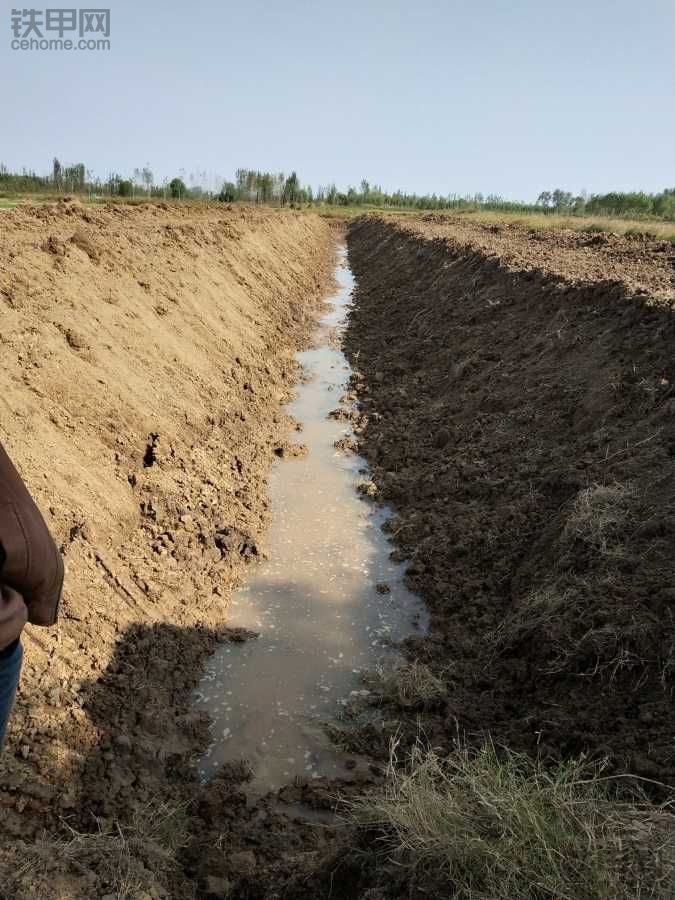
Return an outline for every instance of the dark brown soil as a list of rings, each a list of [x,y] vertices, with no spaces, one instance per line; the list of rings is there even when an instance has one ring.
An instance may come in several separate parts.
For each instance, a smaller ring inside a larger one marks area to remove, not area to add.
[[[408,581],[426,597],[433,614],[431,634],[408,649],[448,680],[447,707],[428,725],[435,739],[449,742],[459,733],[476,742],[489,732],[496,742],[554,759],[582,753],[609,757],[611,770],[675,785],[673,690],[675,682],[675,585],[673,577],[675,526],[675,426],[673,293],[668,280],[673,254],[666,246],[609,238],[598,245],[579,235],[490,229],[422,218],[403,225],[397,220],[367,216],[350,229],[348,251],[358,286],[347,338],[363,412],[363,446],[379,496],[398,513],[392,531],[403,555],[411,560]]]

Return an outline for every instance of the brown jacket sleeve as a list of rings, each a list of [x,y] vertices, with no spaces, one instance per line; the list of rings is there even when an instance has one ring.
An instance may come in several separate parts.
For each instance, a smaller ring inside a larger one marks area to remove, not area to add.
[[[21,593],[28,608],[28,621],[34,624],[46,626],[53,625],[57,620],[64,576],[63,560],[43,518],[16,469],[0,443],[0,544],[4,553],[4,563],[0,577],[1,581]]]

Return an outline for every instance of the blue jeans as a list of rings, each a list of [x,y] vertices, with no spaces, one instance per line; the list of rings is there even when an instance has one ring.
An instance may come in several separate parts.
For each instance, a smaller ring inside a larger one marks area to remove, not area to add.
[[[8,655],[0,655],[0,750],[3,745],[7,726],[19,682],[23,657],[23,647],[18,641],[15,647]]]

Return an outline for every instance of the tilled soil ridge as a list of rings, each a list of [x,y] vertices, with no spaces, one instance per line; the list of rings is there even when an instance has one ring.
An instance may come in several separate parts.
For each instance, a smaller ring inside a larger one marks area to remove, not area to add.
[[[349,232],[349,254],[357,285],[347,341],[362,406],[363,451],[371,465],[378,494],[398,515],[389,525],[403,557],[411,560],[407,579],[427,600],[434,616],[429,636],[410,643],[410,654],[428,663],[448,687],[443,710],[425,724],[425,734],[448,748],[458,735],[478,744],[488,732],[497,743],[552,759],[583,753],[609,759],[608,772],[629,772],[654,781],[675,785],[673,690],[675,679],[675,592],[673,546],[675,535],[675,424],[672,250],[663,244],[508,228],[508,234],[431,217],[405,220],[373,216],[358,219]]]
[[[331,281],[335,240],[329,224],[317,216],[242,208],[198,209],[153,205],[91,209],[74,201],[7,212],[0,219],[0,289],[3,417],[2,440],[26,480],[62,548],[67,568],[65,600],[58,629],[27,629],[25,670],[6,750],[0,762],[0,808],[4,838],[1,891],[12,897],[93,896],[120,889],[120,880],[104,874],[105,850],[72,852],[26,851],[27,846],[61,819],[76,830],[101,831],[101,848],[116,835],[105,830],[120,817],[127,823],[166,795],[168,784],[175,784],[180,803],[195,787],[185,759],[204,738],[204,721],[190,711],[190,695],[204,656],[222,634],[228,592],[249,561],[261,555],[267,518],[266,474],[290,427],[281,405],[289,399],[297,370],[294,354],[308,339],[319,303]],[[140,848],[124,886],[150,896],[192,896],[181,875],[168,895],[165,890],[172,866]],[[142,874],[160,870],[159,883]]]

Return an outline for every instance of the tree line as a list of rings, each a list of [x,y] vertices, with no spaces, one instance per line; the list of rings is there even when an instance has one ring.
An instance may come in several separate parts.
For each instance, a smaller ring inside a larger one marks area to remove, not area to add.
[[[192,187],[187,187],[183,169],[180,177],[166,178],[160,183],[156,183],[154,175],[148,164],[134,168],[133,173],[127,178],[116,172],[111,173],[104,179],[97,176],[82,163],[64,165],[59,159],[54,157],[50,175],[40,175],[24,168],[20,173],[12,172],[0,162],[0,195],[46,193],[44,194],[86,193],[92,196],[103,196],[130,198],[141,197],[184,199],[189,197],[196,198],[205,193],[197,181],[204,173],[191,174]]]
[[[668,188],[657,194],[642,192],[611,192],[604,194],[594,194],[588,195],[584,192],[576,196],[560,189],[542,192],[537,199],[536,206],[546,212],[570,215],[591,215],[642,218],[651,216],[675,221],[675,188]]]
[[[282,172],[278,173],[264,172],[257,170],[241,168],[235,172],[235,182],[225,182],[217,198],[225,202],[244,201],[255,203],[276,203],[280,205],[314,202],[311,188],[301,186],[297,173],[293,171],[288,177]]]
[[[314,201],[311,188],[301,186],[297,173],[293,172],[287,176],[283,173],[270,173],[244,168],[236,170],[234,182],[220,180],[220,190],[210,190],[204,187],[207,177],[207,172],[187,173],[182,168],[177,176],[157,182],[149,164],[135,168],[129,178],[113,171],[104,180],[98,177],[82,163],[65,165],[55,156],[50,175],[43,175],[24,169],[20,173],[10,172],[6,166],[0,163],[0,194],[63,193],[85,193],[99,197],[147,198],[198,199],[204,197],[228,202],[243,201],[254,203],[300,204]]]
[[[206,171],[187,174],[183,168],[173,179],[165,178],[158,184],[148,163],[135,168],[129,177],[112,172],[104,180],[98,177],[82,163],[64,165],[58,158],[53,158],[50,175],[40,175],[24,169],[21,173],[13,173],[0,163],[0,195],[40,193],[85,193],[98,197],[197,199],[203,198],[221,201],[294,206],[310,204],[342,207],[365,206],[418,210],[463,210],[480,209],[520,213],[539,212],[577,216],[590,215],[642,218],[652,217],[675,221],[675,188],[668,188],[659,193],[633,192],[612,192],[604,194],[573,194],[558,188],[541,192],[534,203],[512,201],[495,194],[459,195],[455,193],[421,195],[400,190],[388,192],[364,179],[355,187],[339,190],[333,182],[315,189],[301,183],[297,173],[269,172],[245,168],[236,169],[233,181],[222,179],[210,189],[205,186],[208,180]]]

